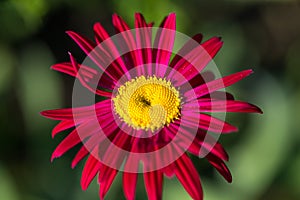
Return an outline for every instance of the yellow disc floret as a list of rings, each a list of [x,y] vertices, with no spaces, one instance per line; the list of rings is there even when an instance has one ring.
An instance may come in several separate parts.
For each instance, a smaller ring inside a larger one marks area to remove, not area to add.
[[[117,95],[113,99],[115,112],[117,113],[124,122],[136,129],[152,130],[153,131],[171,123],[180,116],[180,106],[181,102],[178,90],[173,87],[170,81],[165,80],[167,79],[157,78],[156,76],[148,77],[140,76],[127,82],[118,88]]]

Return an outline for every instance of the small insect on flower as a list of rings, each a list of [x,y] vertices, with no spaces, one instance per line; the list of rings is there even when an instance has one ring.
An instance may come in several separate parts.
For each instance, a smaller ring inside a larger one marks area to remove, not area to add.
[[[211,69],[212,60],[223,45],[220,37],[214,37],[202,43],[202,35],[198,34],[190,38],[176,31],[176,18],[174,12],[167,16],[159,27],[154,27],[152,23],[147,23],[141,14],[137,13],[135,17],[135,28],[131,30],[119,15],[113,15],[113,24],[117,33],[114,37],[109,35],[100,23],[94,24],[95,42],[90,40],[79,34],[68,30],[68,34],[88,56],[82,64],[78,64],[70,52],[70,62],[55,64],[51,68],[75,77],[73,92],[73,108],[50,110],[40,112],[44,117],[60,121],[54,128],[52,132],[53,137],[66,130],[71,131],[54,151],[51,160],[58,158],[77,145],[82,145],[71,164],[73,169],[82,159],[87,158],[82,174],[81,185],[83,190],[87,189],[92,180],[98,175],[99,190],[100,200],[104,198],[118,172],[122,172],[124,196],[129,200],[135,199],[138,174],[143,173],[148,200],[162,200],[163,184],[164,176],[169,177],[176,176],[190,196],[196,200],[204,199],[199,175],[197,171],[189,157],[188,153],[207,159],[210,163],[228,182],[232,182],[232,176],[225,163],[229,157],[217,139],[221,134],[237,131],[237,127],[225,122],[225,113],[232,112],[263,113],[258,107],[249,103],[235,100],[232,94],[226,92],[225,88],[241,80],[251,74],[253,70],[246,70],[223,77],[218,77],[217,67]],[[86,88],[85,93],[78,89],[78,83]],[[82,99],[89,99],[84,107],[82,105]]]

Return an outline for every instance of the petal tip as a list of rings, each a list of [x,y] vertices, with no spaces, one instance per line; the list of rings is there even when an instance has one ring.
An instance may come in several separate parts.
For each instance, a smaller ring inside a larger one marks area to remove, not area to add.
[[[41,111],[39,114],[44,117],[49,118],[51,118],[50,115],[51,110],[44,110],[46,111]]]
[[[68,30],[64,32],[66,33],[66,34],[71,37],[74,33],[74,31]]]
[[[174,17],[176,17],[176,13],[175,12],[171,12],[169,15],[169,16]]]
[[[263,113],[262,109],[257,106],[252,104],[253,109],[255,113],[262,114],[263,114]]]
[[[71,168],[74,169],[75,168],[77,164],[73,162],[71,164]]]
[[[51,164],[54,160],[55,159],[59,157],[58,155],[57,157],[57,155],[53,153],[50,160],[51,162]]]
[[[247,75],[253,74],[255,72],[251,69],[249,69],[247,70],[244,71],[248,74]]]
[[[45,114],[45,111],[42,111],[38,113],[41,114],[39,115],[45,116],[44,112]]]

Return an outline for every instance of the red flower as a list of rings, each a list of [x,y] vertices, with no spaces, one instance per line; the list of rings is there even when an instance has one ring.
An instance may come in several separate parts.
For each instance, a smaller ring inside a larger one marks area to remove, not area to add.
[[[223,161],[228,161],[228,155],[220,144],[208,132],[223,133],[237,132],[237,128],[213,116],[214,113],[239,112],[250,112],[263,113],[258,107],[248,103],[234,100],[233,95],[219,90],[237,82],[251,74],[253,70],[246,70],[221,78],[216,78],[212,70],[202,71],[220,49],[223,43],[220,38],[214,37],[202,43],[202,35],[198,34],[186,42],[172,59],[172,53],[175,48],[178,35],[175,25],[175,14],[171,14],[165,18],[159,28],[154,28],[152,23],[147,24],[141,14],[135,14],[135,29],[131,30],[127,24],[117,15],[113,15],[113,23],[118,35],[111,38],[99,22],[94,27],[96,43],[72,31],[66,32],[81,48],[88,56],[88,60],[96,64],[95,67],[77,63],[70,53],[70,62],[53,65],[52,69],[74,76],[85,87],[94,94],[102,96],[102,100],[93,105],[73,108],[43,111],[41,115],[61,122],[52,130],[52,137],[65,130],[71,129],[70,133],[57,147],[53,153],[51,160],[61,156],[76,145],[81,144],[81,148],[76,155],[72,163],[72,169],[84,158],[88,157],[82,173],[81,186],[85,191],[97,173],[100,186],[100,199],[103,199],[110,187],[118,171],[123,171],[123,186],[126,199],[134,199],[140,163],[144,164],[142,170],[148,196],[151,200],[162,199],[163,183],[164,175],[168,177],[175,175],[193,199],[203,199],[203,194],[198,173],[189,157],[187,152],[207,159],[228,182],[232,181],[231,174]],[[80,96],[74,95],[73,101],[77,101]],[[76,93],[76,83],[73,91]]]

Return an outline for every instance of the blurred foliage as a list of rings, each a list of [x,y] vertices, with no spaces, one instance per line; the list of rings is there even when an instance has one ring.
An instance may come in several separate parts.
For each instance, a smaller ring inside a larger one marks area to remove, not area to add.
[[[0,200],[40,200],[97,199],[98,186],[95,180],[86,192],[82,192],[79,182],[83,163],[73,170],[70,169],[70,161],[74,155],[75,149],[51,165],[50,160],[51,152],[65,135],[64,132],[52,141],[50,134],[55,122],[43,118],[38,114],[42,110],[70,106],[73,79],[48,69],[52,64],[69,60],[67,52],[71,51],[79,60],[84,58],[84,53],[63,33],[67,30],[71,29],[92,37],[92,24],[99,20],[112,34],[111,15],[116,12],[121,15],[133,28],[134,12],[142,12],[148,21],[154,21],[157,26],[168,13],[177,12],[177,30],[191,36],[199,32],[203,33],[205,39],[214,36],[222,36],[225,43],[215,60],[222,74],[225,75],[251,67],[255,72],[252,76],[227,89],[236,95],[237,99],[246,100],[258,105],[264,110],[264,115],[228,114],[228,121],[238,126],[240,131],[234,134],[221,137],[221,141],[228,150],[230,157],[229,167],[233,174],[233,184],[228,184],[203,160],[193,159],[201,176],[206,200],[279,200],[283,199],[292,200],[300,199],[300,126],[299,121],[300,103],[300,5],[298,1],[286,0],[262,1],[243,1],[237,0],[227,1],[217,0],[213,1],[147,0],[106,1],[94,0],[86,1],[74,0],[1,0],[0,5],[0,103],[0,123],[1,129],[0,152]],[[164,186],[164,199],[191,199],[176,179],[166,179]],[[108,194],[107,199],[123,199],[121,177],[119,174]],[[137,199],[147,199],[141,175],[137,187]]]

